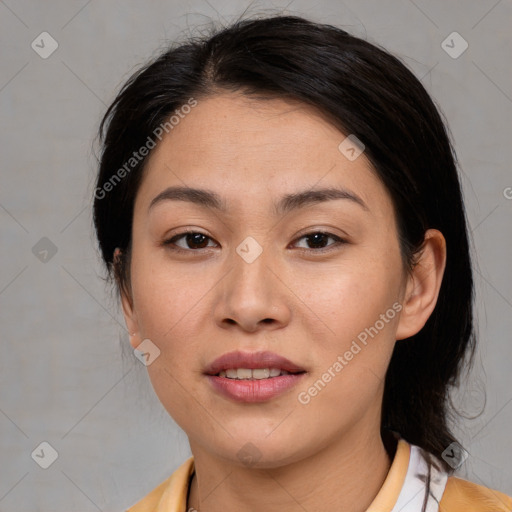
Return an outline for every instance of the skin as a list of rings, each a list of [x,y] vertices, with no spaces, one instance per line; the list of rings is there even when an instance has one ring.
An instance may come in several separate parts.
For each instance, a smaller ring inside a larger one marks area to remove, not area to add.
[[[395,342],[418,333],[434,309],[446,262],[445,240],[438,230],[428,230],[422,255],[411,273],[406,272],[400,255],[394,210],[388,193],[363,154],[351,162],[337,149],[345,135],[309,106],[281,99],[255,100],[232,92],[203,99],[159,144],[151,153],[135,203],[130,288],[122,296],[123,311],[134,349],[147,337],[162,351],[147,368],[154,390],[167,411],[188,435],[196,469],[187,506],[201,511],[250,510],[282,511],[365,510],[377,494],[392,463],[379,433],[384,378]],[[204,367],[220,355],[233,350],[253,351],[272,350],[307,370],[299,386],[265,403],[237,403],[215,393],[203,373]],[[349,347],[358,334],[375,323],[396,301],[402,305],[402,310],[306,405],[299,403],[297,395],[315,383]],[[369,210],[345,198],[311,204],[278,216],[272,207],[283,195],[326,186],[344,187],[361,198]],[[217,192],[226,201],[227,213],[186,201],[171,200],[159,202],[148,212],[150,201],[168,187],[188,185]],[[179,253],[163,243],[188,227],[209,237],[199,248],[184,237],[174,242],[187,253]],[[254,238],[264,251],[253,263],[247,263],[235,250],[248,235]],[[245,466],[236,453],[250,441],[262,456],[254,466]],[[347,241],[339,245],[334,238],[323,239],[328,252],[303,235],[326,231]]]

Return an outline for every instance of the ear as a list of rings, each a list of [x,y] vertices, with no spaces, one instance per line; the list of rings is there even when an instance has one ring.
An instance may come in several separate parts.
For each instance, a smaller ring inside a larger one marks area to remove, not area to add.
[[[435,229],[428,229],[425,234],[424,243],[420,252],[416,259],[416,263],[408,278],[405,295],[402,303],[403,307],[397,328],[396,339],[400,340],[412,336],[421,330],[427,321],[435,307],[439,293],[446,264],[446,241],[441,232]]]
[[[120,291],[121,301],[125,321],[130,337],[130,343],[134,349],[141,343],[139,332],[139,327],[136,313],[133,305],[133,301],[132,297],[128,295],[128,291],[121,285],[119,270],[122,256],[120,248],[116,248],[114,252],[114,263],[116,280]]]

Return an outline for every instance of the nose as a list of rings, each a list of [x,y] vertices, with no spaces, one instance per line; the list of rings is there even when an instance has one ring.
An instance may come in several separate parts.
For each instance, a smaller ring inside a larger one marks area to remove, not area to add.
[[[247,262],[235,252],[230,259],[229,263],[231,270],[219,284],[214,311],[215,321],[222,329],[238,328],[248,332],[255,332],[262,329],[271,330],[281,328],[288,324],[291,318],[290,297],[291,293],[283,282],[287,281],[280,274],[268,253],[264,250],[260,256],[251,262]]]

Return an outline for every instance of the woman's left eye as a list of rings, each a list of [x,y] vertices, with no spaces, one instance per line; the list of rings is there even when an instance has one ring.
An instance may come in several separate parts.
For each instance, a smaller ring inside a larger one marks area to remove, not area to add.
[[[316,250],[319,252],[325,249],[330,250],[330,247],[333,246],[339,245],[345,242],[344,240],[337,236],[331,233],[323,232],[312,232],[302,236],[296,240],[309,240],[305,243],[310,247],[300,247],[309,250]],[[326,242],[330,239],[334,240],[334,243],[328,244]]]

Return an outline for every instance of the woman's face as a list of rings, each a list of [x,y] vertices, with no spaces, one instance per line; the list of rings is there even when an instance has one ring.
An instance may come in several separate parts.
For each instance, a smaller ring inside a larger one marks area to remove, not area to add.
[[[378,432],[385,372],[400,328],[401,304],[407,284],[399,249],[396,224],[391,199],[364,156],[339,144],[347,137],[307,106],[282,100],[262,101],[228,93],[202,100],[162,139],[151,155],[135,202],[131,267],[131,301],[123,297],[123,305],[134,348],[148,338],[161,352],[146,368],[161,403],[187,434],[192,447],[240,464],[249,459],[269,467],[300,460],[338,441]],[[267,378],[266,368],[288,366],[268,356],[245,363],[230,359],[223,366],[259,368],[259,372],[228,372],[248,381],[207,374],[217,357],[237,351],[244,355],[267,351],[291,361],[300,374]],[[171,187],[200,189],[218,198],[218,205],[200,195],[168,193],[152,201]],[[339,194],[316,193],[323,189],[346,191]],[[196,234],[180,236],[185,230]]]

